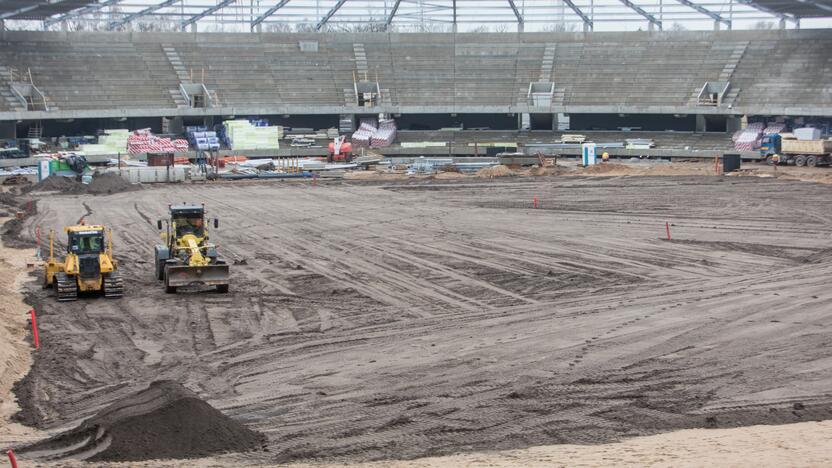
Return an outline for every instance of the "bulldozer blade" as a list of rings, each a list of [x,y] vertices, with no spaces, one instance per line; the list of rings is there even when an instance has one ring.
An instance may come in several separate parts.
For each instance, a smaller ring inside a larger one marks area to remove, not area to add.
[[[169,266],[166,268],[167,276],[166,284],[172,287],[193,286],[205,285],[206,286],[214,286],[225,285],[229,283],[229,265],[220,265],[194,266]]]

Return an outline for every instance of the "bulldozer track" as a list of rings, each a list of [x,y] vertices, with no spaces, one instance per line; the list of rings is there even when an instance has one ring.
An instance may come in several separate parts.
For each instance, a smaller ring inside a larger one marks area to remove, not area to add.
[[[57,300],[61,302],[64,302],[77,300],[78,296],[78,290],[75,278],[69,276],[62,272],[58,272],[55,276],[54,282]]]
[[[124,288],[123,280],[120,274],[115,271],[104,277],[103,284],[104,296],[107,298],[119,298],[123,296]]]

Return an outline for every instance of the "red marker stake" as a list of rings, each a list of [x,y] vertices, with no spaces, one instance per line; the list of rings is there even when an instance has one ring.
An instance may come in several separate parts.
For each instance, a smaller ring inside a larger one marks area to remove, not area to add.
[[[536,195],[535,195],[533,199],[533,204],[535,209],[538,208],[538,199]]]
[[[667,240],[671,240],[671,235],[669,227],[669,223],[667,221],[666,224],[666,228],[667,236]]]
[[[14,454],[13,450],[8,450],[7,453],[10,463],[12,468],[18,468],[17,462]]]
[[[35,345],[35,349],[39,349],[39,337],[36,317],[36,313],[34,309],[30,309],[29,313],[30,313],[34,345]]]

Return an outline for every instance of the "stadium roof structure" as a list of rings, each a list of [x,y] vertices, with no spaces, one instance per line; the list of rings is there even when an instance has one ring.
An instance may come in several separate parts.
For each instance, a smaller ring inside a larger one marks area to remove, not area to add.
[[[234,24],[250,30],[299,31],[362,31],[410,30],[423,31],[457,30],[458,25],[465,24],[470,30],[490,24],[516,25],[517,31],[523,31],[526,25],[537,25],[537,30],[584,31],[596,29],[597,25],[633,24],[650,29],[667,29],[674,24],[684,29],[686,24],[712,22],[715,29],[730,29],[739,21],[779,21],[782,28],[787,21],[797,26],[802,18],[832,18],[832,0],[163,0],[0,0],[0,20],[40,20],[44,29],[66,26],[68,22],[96,22],[100,24],[83,29],[125,30],[138,22],[154,21],[171,29],[185,29],[198,23],[225,30],[224,25]],[[614,26],[605,29],[618,29]]]

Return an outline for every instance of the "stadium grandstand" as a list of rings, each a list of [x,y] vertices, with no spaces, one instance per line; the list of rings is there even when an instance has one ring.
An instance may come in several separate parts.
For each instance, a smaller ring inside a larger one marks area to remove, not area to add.
[[[824,123],[832,114],[832,30],[828,29],[832,6],[828,0],[592,1],[351,1],[274,0],[270,2],[221,0],[212,4],[190,0],[170,1],[0,0],[0,139],[90,134],[105,128],[150,128],[174,133],[190,125],[211,126],[230,118],[263,118],[277,125],[337,129],[344,135],[354,131],[363,115],[384,115],[395,119],[400,130],[431,132],[447,128],[470,131],[639,131],[729,135],[753,120],[796,119]]]

